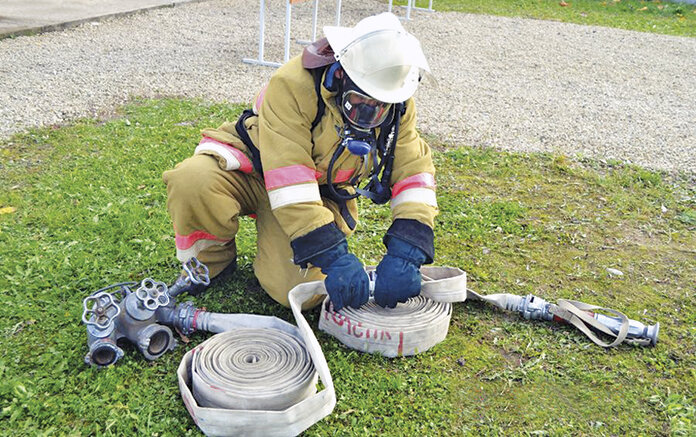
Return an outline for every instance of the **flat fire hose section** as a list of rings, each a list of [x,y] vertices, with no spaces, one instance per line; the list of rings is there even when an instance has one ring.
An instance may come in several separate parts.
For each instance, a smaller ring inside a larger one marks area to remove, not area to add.
[[[505,293],[482,295],[467,288],[466,273],[458,268],[429,266],[420,268],[422,279],[421,295],[404,303],[400,303],[393,309],[384,309],[375,304],[372,299],[360,309],[346,308],[336,312],[327,296],[322,305],[319,328],[350,348],[363,352],[380,354],[387,357],[414,355],[426,351],[446,338],[452,311],[451,303],[464,302],[467,298],[482,301],[504,310],[518,311],[525,297]],[[549,311],[554,317],[575,327],[600,347],[614,347],[624,342],[642,345],[647,345],[656,343],[657,329],[653,338],[627,338],[631,322],[624,314],[615,310],[561,298],[557,304],[550,304]],[[594,318],[592,311],[606,311],[620,320],[620,326],[617,333]],[[608,343],[602,340],[594,331],[600,332],[614,340]]]
[[[297,327],[276,317],[245,314],[202,313],[198,321],[200,329],[218,333],[185,354],[177,371],[179,386],[184,404],[196,424],[207,436],[251,435],[256,436],[294,436],[305,430],[332,412],[336,402],[335,390],[326,360],[313,332],[300,311],[302,303],[316,295],[327,294],[322,280],[303,284],[295,288],[290,295],[291,308],[296,319]],[[317,392],[317,377],[324,388]]]

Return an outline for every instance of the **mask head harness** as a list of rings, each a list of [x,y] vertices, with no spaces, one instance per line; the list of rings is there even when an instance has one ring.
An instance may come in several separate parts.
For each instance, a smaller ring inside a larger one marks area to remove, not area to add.
[[[329,91],[336,92],[336,104],[340,107],[344,122],[343,128],[337,128],[341,142],[331,158],[327,171],[328,176],[327,185],[330,197],[339,202],[344,202],[362,195],[371,199],[374,203],[381,204],[386,203],[391,197],[389,182],[392,170],[395,143],[398,136],[399,122],[404,110],[404,103],[386,103],[372,98],[359,88],[344,71],[337,73],[341,67],[340,62],[336,62],[328,68],[324,85]],[[346,149],[352,154],[361,157],[365,160],[372,158],[372,170],[368,177],[368,183],[362,188],[356,187],[358,174],[348,183],[355,187],[355,193],[351,193],[347,190],[336,188],[333,183],[332,176],[334,163]],[[375,129],[379,127],[380,131],[378,138]]]

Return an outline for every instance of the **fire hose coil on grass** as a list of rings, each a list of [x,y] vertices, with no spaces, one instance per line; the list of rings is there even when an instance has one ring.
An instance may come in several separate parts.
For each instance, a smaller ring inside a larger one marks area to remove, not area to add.
[[[314,281],[295,288],[291,298],[291,306],[297,323],[297,327],[276,317],[245,314],[227,314],[201,313],[200,328],[218,333],[184,355],[177,372],[180,391],[185,405],[196,424],[206,435],[217,436],[244,435],[273,436],[292,436],[300,433],[332,412],[336,402],[334,386],[325,358],[313,332],[300,311],[302,303],[316,294],[327,294],[322,282]],[[323,390],[317,392],[318,378],[323,386]]]
[[[281,411],[316,393],[317,374],[307,351],[299,338],[277,329],[258,329],[244,328],[238,330],[217,334],[204,343],[193,355],[191,368],[193,395],[199,405],[206,407],[217,407],[231,409]]]
[[[317,340],[301,312],[301,305],[315,295],[327,295],[322,280],[297,285],[289,294],[290,305],[296,320],[297,327],[275,317],[244,314],[201,313],[197,321],[197,329],[218,333],[184,355],[177,373],[183,401],[196,424],[205,434],[219,436],[238,435],[287,436],[297,435],[332,412],[336,402],[334,385],[324,356]],[[452,311],[450,301],[460,301],[466,298],[466,274],[458,268],[429,267],[422,270],[424,282],[421,296],[399,305],[394,309],[384,309],[371,302],[359,310],[346,309],[341,313],[331,312],[328,296],[322,308],[320,328],[329,332],[350,347],[372,353],[381,353],[386,356],[411,355],[427,350],[446,338]],[[320,378],[324,388],[317,393],[317,383]],[[336,332],[329,331],[331,326],[337,327]],[[436,295],[440,301],[433,300]]]
[[[364,352],[381,354],[388,357],[409,356],[426,351],[446,338],[452,313],[452,302],[460,302],[465,300],[467,296],[466,273],[458,268],[444,267],[422,267],[421,272],[423,281],[420,295],[396,306],[392,309],[386,309],[379,306],[372,300],[359,309],[346,307],[336,313],[328,298],[323,302],[319,324],[319,329],[331,335],[350,348]]]

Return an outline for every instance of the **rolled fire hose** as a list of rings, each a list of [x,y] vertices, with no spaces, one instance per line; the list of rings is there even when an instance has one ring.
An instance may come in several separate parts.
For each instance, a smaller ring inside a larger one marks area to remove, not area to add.
[[[371,299],[366,305],[358,309],[346,307],[337,312],[327,298],[322,305],[319,328],[350,348],[364,352],[381,354],[388,357],[409,356],[426,351],[446,338],[452,313],[452,302],[464,301],[467,297],[466,274],[458,268],[440,267],[422,267],[421,274],[423,279],[420,295],[396,306],[392,309],[386,309],[379,306]]]
[[[226,314],[202,312],[196,321],[196,329],[218,333],[184,355],[177,372],[182,399],[195,423],[206,435],[215,436],[246,435],[271,436],[292,436],[300,433],[332,412],[336,402],[334,386],[325,357],[309,325],[301,314],[301,304],[313,296],[326,294],[323,281],[314,281],[295,287],[289,297],[292,310],[296,320],[297,327],[276,317],[245,314]],[[317,376],[324,388],[317,393]]]

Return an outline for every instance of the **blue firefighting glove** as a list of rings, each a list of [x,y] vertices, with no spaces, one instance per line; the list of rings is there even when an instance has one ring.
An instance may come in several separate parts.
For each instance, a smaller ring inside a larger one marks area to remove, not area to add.
[[[376,272],[377,276],[374,293],[375,302],[382,307],[394,308],[398,302],[406,302],[409,298],[419,296],[421,289],[421,276],[419,268],[427,259],[425,252],[409,243],[396,237],[391,237],[387,244],[387,253],[377,267]]]
[[[367,302],[369,298],[369,279],[362,264],[355,255],[349,253],[346,240],[312,258],[308,261],[313,265],[319,267],[326,276],[324,283],[335,311],[337,311],[346,306],[358,308]]]

